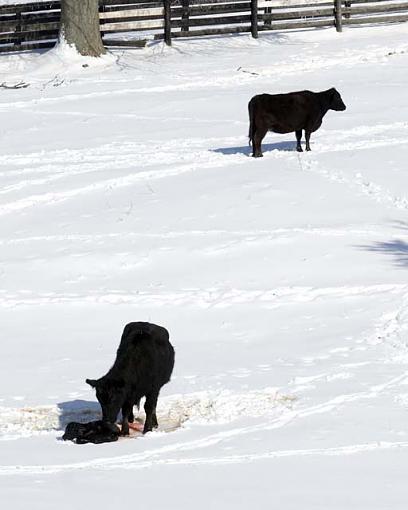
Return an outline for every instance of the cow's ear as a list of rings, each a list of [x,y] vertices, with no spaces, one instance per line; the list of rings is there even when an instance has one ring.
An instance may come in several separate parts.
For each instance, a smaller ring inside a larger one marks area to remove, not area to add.
[[[97,380],[87,379],[86,378],[86,383],[90,385],[92,388],[96,388],[97,384]]]

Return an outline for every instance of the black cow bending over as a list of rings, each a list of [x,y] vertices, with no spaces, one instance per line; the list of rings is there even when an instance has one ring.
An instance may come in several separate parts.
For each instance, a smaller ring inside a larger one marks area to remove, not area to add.
[[[107,374],[97,380],[86,379],[87,383],[96,389],[96,395],[102,409],[102,421],[113,426],[121,409],[122,413],[122,435],[129,435],[129,422],[134,422],[133,406],[139,404],[142,397],[146,397],[144,408],[146,413],[146,418],[143,433],[149,432],[158,425],[156,413],[156,406],[161,387],[170,380],[174,364],[174,350],[169,341],[169,333],[164,327],[145,322],[133,322],[125,326],[114,364]]]
[[[316,93],[308,90],[277,95],[263,94],[254,96],[248,104],[250,125],[249,130],[249,140],[253,147],[253,157],[262,157],[261,143],[267,132],[271,131],[283,134],[296,131],[297,150],[302,152],[301,141],[303,129],[305,132],[306,150],[310,152],[310,139],[311,133],[316,131],[321,126],[323,117],[329,110],[344,111],[346,107],[339,93],[334,87],[328,90]]]

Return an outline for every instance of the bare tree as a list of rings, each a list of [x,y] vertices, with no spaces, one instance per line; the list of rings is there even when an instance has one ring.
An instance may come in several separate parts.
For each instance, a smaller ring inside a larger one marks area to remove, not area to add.
[[[86,56],[100,56],[106,52],[102,42],[99,24],[99,15],[98,0],[61,0],[61,17],[60,40],[64,40],[69,44],[74,45],[80,54]]]

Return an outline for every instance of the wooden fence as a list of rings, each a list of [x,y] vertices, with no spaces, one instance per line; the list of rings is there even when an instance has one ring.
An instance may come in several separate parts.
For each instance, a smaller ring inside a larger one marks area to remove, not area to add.
[[[147,39],[164,39],[168,45],[173,38],[250,32],[254,38],[261,31],[301,29],[323,27],[334,27],[340,32],[344,25],[403,22],[408,21],[408,0],[208,0],[100,0],[100,26],[104,44],[110,46],[138,47],[144,45]],[[60,0],[0,6],[0,52],[19,51],[53,47],[57,39],[60,21]]]

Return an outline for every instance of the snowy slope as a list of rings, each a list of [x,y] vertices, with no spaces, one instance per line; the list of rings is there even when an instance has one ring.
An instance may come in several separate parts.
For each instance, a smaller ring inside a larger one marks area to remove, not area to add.
[[[0,317],[3,338],[0,365],[0,486],[2,501],[16,509],[87,508],[127,503],[130,497],[147,509],[232,509],[248,507],[294,509],[401,509],[406,507],[408,371],[408,176],[408,107],[406,89],[408,74],[408,25],[350,29],[339,35],[332,30],[264,35],[257,42],[246,36],[177,41],[171,49],[157,43],[143,50],[116,52],[99,61],[81,59],[64,47],[45,54],[3,56],[0,60],[0,82],[12,85],[24,80],[29,88],[0,91],[1,134],[0,139]],[[158,409],[160,431],[112,444],[79,446],[59,441],[64,425],[72,419],[89,420],[100,412],[85,378],[101,376],[112,363],[123,326],[131,320],[149,320],[168,327],[177,354],[174,378],[163,390]],[[321,129],[312,136],[312,153],[297,154],[293,135],[267,135],[262,161],[249,158],[247,104],[252,95],[303,89],[320,90],[336,85],[348,107],[345,112],[328,112]]]

